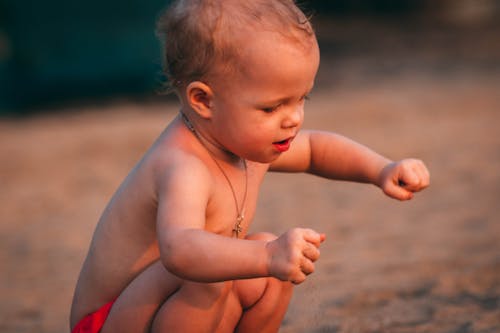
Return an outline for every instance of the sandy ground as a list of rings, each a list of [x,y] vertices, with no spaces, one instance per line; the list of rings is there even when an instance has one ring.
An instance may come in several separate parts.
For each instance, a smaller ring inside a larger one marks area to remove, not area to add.
[[[307,175],[270,174],[264,183],[253,230],[267,230],[279,234],[294,226],[309,226],[327,234],[316,273],[298,286],[280,333],[316,332],[384,332],[487,333],[500,332],[500,220],[497,208],[500,196],[500,77],[486,72],[444,76],[417,75],[413,72],[365,84],[346,83],[320,87],[308,102],[305,126],[337,131],[366,144],[395,159],[412,156],[424,159],[432,172],[432,186],[411,202],[401,203],[387,198],[374,186],[328,181]],[[62,333],[68,331],[68,316],[73,289],[97,219],[116,187],[175,113],[178,105],[170,103],[139,103],[114,101],[106,104],[66,109],[62,112],[22,119],[0,120],[0,332]]]

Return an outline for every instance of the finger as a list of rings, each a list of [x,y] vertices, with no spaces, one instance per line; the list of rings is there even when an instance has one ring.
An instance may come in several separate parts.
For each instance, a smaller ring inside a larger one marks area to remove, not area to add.
[[[304,248],[303,250],[303,254],[305,257],[313,262],[315,262],[320,256],[320,252],[318,248],[314,245],[311,243],[306,243]]]
[[[304,229],[303,238],[308,242],[313,244],[317,247],[319,247],[321,243],[324,239],[324,234],[320,234],[317,232],[311,229]]]
[[[398,185],[410,191],[415,191],[420,188],[420,178],[417,173],[413,168],[403,170],[398,180]]]
[[[326,238],[326,234],[322,233],[320,235],[320,239],[321,243],[325,241]]]
[[[420,190],[424,189],[428,187],[430,183],[430,175],[428,170],[424,163],[420,161],[420,162],[415,168],[415,170],[418,174],[420,178],[420,186],[421,186]]]
[[[300,272],[295,275],[295,276],[290,279],[290,282],[297,285],[305,281],[306,277],[306,275],[302,272]]]
[[[307,276],[315,271],[315,267],[313,263],[309,260],[305,258],[304,257],[300,266],[301,271]]]
[[[425,177],[423,174],[421,169],[417,166],[415,167],[414,168],[414,172],[418,178],[418,182],[415,184],[413,185],[408,189],[414,192],[418,192],[422,190],[426,187],[427,187],[425,179]]]
[[[429,173],[424,163],[420,160],[415,159],[409,161],[405,168],[402,170],[399,182],[400,182],[400,185],[413,192],[417,192],[428,187],[429,183]]]

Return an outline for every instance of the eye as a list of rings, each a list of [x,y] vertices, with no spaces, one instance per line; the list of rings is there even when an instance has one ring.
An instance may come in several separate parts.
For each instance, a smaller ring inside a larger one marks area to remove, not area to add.
[[[280,104],[270,107],[262,108],[262,112],[263,111],[266,113],[271,113],[275,111],[280,108],[282,104]]]
[[[302,96],[300,100],[301,101],[306,101],[310,100],[310,96],[308,94],[303,96]]]

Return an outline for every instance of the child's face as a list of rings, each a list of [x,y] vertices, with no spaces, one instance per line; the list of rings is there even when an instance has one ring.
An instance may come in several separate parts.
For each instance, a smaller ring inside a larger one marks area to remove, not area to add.
[[[242,56],[238,72],[215,80],[210,83],[214,94],[213,103],[212,134],[217,141],[230,151],[237,155],[247,159],[263,163],[268,163],[274,160],[290,147],[303,122],[305,100],[312,88],[319,63],[319,50],[314,37],[302,44],[288,40],[278,34],[266,32],[253,34],[251,40],[242,40]]]

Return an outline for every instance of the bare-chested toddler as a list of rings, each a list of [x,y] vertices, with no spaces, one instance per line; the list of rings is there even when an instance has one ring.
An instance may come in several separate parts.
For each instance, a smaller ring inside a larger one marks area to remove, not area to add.
[[[314,263],[320,256],[319,248],[326,236],[311,229],[293,228],[278,237],[268,233],[246,233],[254,217],[259,189],[266,172],[306,172],[327,178],[375,184],[388,196],[405,201],[429,185],[429,173],[421,160],[409,159],[394,162],[340,135],[328,132],[301,130],[304,114],[304,104],[313,86],[320,59],[317,41],[309,20],[292,0],[186,0],[174,2],[159,19],[158,28],[164,47],[165,66],[171,87],[181,100],[180,111],[119,187],[106,208],[96,228],[76,286],[71,312],[71,327],[74,332],[276,332],[285,314],[295,284],[301,284],[314,270]]]

